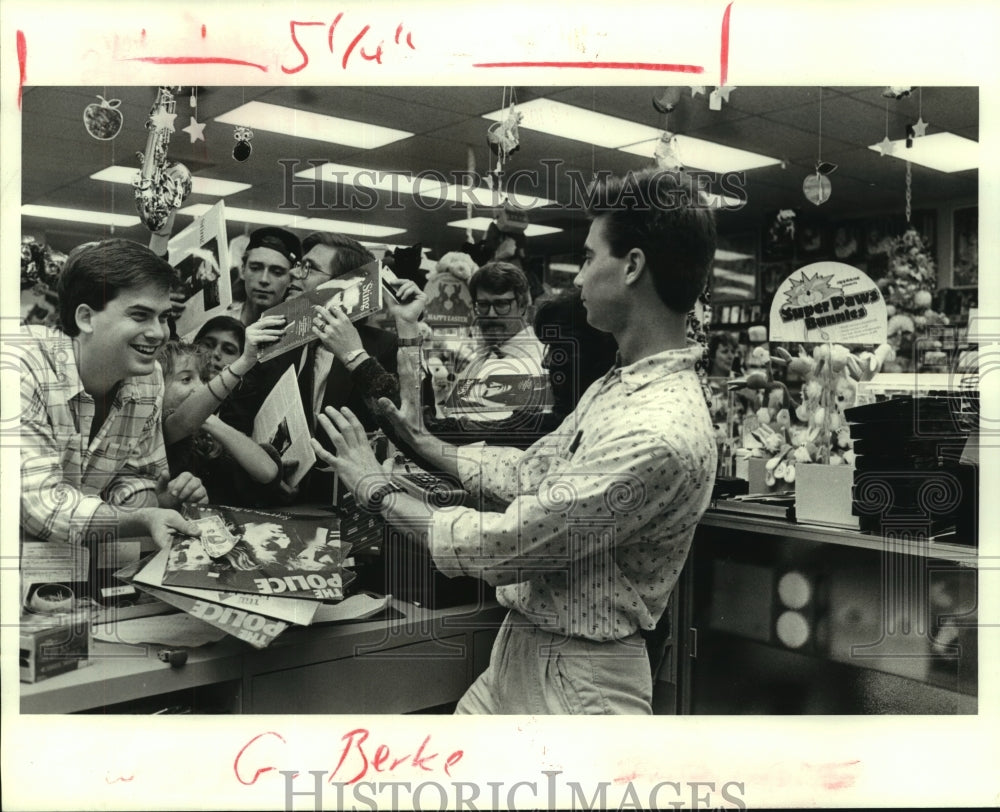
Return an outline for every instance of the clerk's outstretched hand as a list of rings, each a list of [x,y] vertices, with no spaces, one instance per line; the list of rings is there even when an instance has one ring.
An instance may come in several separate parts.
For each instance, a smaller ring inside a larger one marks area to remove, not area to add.
[[[345,407],[339,411],[327,406],[317,417],[318,422],[334,445],[337,454],[331,454],[315,438],[310,441],[318,458],[331,467],[362,504],[368,504],[367,493],[379,486],[387,483],[388,479],[370,446],[365,429],[350,409]]]

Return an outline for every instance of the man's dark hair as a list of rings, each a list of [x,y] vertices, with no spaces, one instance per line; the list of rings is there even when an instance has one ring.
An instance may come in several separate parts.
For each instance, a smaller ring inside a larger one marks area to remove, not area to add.
[[[521,269],[510,263],[498,261],[487,263],[474,272],[469,282],[469,289],[472,299],[475,300],[479,289],[495,294],[502,294],[513,292],[520,307],[524,308],[530,303],[530,292],[528,279]]]
[[[86,243],[73,249],[67,259],[58,283],[58,303],[60,329],[73,338],[80,332],[76,322],[76,311],[80,304],[86,304],[96,311],[101,311],[124,290],[137,289],[153,284],[167,294],[178,282],[176,271],[163,259],[141,244],[126,239],[110,239],[102,241]]]
[[[357,241],[345,235],[326,232],[312,232],[302,241],[303,257],[309,253],[317,244],[322,244],[336,250],[333,262],[333,266],[330,270],[334,278],[347,273],[375,260],[375,256],[366,248]]]
[[[713,212],[692,179],[681,171],[651,168],[628,173],[623,177],[603,177],[596,180],[591,190],[587,214],[593,219],[601,218],[605,225],[605,234],[614,257],[625,257],[631,249],[642,249],[659,298],[672,311],[683,314],[691,309],[706,286],[716,247],[716,230]]]

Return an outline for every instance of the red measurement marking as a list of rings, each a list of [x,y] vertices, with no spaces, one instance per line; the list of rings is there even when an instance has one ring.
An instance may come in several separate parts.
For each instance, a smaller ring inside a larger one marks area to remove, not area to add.
[[[309,63],[308,55],[298,40],[296,33],[296,26],[314,26],[323,25],[323,23],[314,21],[290,21],[290,32],[293,43],[303,58],[303,62],[300,65],[293,68],[287,68],[282,65],[281,69],[284,73],[289,74],[297,73],[304,69]],[[330,37],[332,38],[332,25],[331,27]]]
[[[348,60],[351,54],[364,35],[370,30],[370,25],[365,25],[354,38],[346,50],[342,60],[342,68],[346,69]]]
[[[265,73],[269,69],[264,65],[243,60],[221,57],[194,57],[184,56],[170,57],[154,56],[152,57],[139,57],[127,58],[122,61],[136,61],[167,65],[186,64],[209,64],[230,65],[255,68]]]
[[[125,783],[130,782],[134,780],[134,775],[124,776],[118,776],[117,778],[111,779],[107,773],[105,779],[106,783],[110,785],[121,782],[121,783]]]
[[[688,73],[699,74],[704,72],[704,67],[696,65],[661,63],[626,62],[582,61],[514,61],[510,62],[476,63],[472,67],[483,68],[569,68],[635,70]]]
[[[26,40],[23,31],[17,29],[16,36],[16,47],[19,66],[19,81],[17,101],[18,109],[21,110],[21,105],[22,91],[26,76]]]
[[[720,57],[720,87],[725,86],[728,76],[730,17],[732,1],[727,6],[723,16],[721,36]]]

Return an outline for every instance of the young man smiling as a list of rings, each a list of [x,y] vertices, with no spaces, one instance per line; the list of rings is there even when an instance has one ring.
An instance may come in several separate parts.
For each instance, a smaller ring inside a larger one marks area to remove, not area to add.
[[[422,528],[435,563],[445,575],[471,574],[496,587],[498,601],[510,609],[494,646],[489,667],[465,694],[456,713],[651,713],[652,679],[640,629],[652,630],[663,613],[687,555],[696,525],[709,501],[716,465],[716,447],[707,406],[694,366],[703,348],[686,340],[686,315],[704,289],[715,248],[715,221],[690,180],[678,173],[652,169],[597,183],[583,265],[576,279],[591,325],[615,336],[620,361],[592,385],[560,427],[525,451],[492,446],[457,449],[419,431],[411,419],[416,404],[405,403],[402,413],[383,400],[382,404],[403,439],[440,468],[459,478],[468,492],[508,504],[502,512],[459,507],[435,509],[405,493],[381,470],[355,417],[347,411],[326,410],[320,421],[336,448],[335,457],[315,444],[318,456],[333,467],[360,502],[407,530]],[[410,391],[402,379],[410,370],[400,361],[401,391]]]
[[[26,536],[44,540],[80,542],[90,530],[114,528],[120,536],[149,535],[160,547],[168,545],[174,532],[197,535],[197,529],[173,509],[182,503],[208,501],[200,480],[187,473],[168,481],[161,425],[163,379],[155,354],[169,336],[170,290],[176,276],[172,268],[148,249],[128,240],[115,239],[81,245],[69,255],[58,283],[60,331],[28,326],[21,351],[21,527]]]

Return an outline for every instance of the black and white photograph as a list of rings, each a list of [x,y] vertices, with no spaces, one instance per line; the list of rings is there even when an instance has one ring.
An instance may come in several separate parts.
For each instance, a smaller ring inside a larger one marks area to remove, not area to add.
[[[3,258],[21,257],[20,285],[3,280],[4,809],[507,809],[995,806],[997,622],[991,527],[990,356],[995,264],[996,200],[994,55],[976,50],[999,15],[973,3],[935,11],[881,4],[789,20],[780,4],[636,5],[634,22],[592,5],[576,22],[548,9],[491,22],[485,9],[261,4],[239,26],[220,9],[121,5],[121,17],[97,23],[18,0],[3,14]],[[361,317],[320,292],[374,268]],[[37,752],[49,741],[65,780],[48,782]],[[221,539],[206,536],[205,516],[241,517]],[[804,44],[829,22],[819,54]]]

